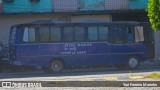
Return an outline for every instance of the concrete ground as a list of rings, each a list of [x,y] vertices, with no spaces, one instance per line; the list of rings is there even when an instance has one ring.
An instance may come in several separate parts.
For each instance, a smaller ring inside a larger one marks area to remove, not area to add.
[[[107,68],[89,69],[80,69],[70,70],[66,70],[60,73],[54,74],[47,74],[40,70],[41,71],[31,72],[25,72],[7,73],[0,73],[0,81],[160,81],[160,79],[154,79],[144,78],[144,76],[148,75],[154,72],[160,73],[160,61],[154,61],[150,62],[148,61],[143,63],[142,63],[139,68],[140,69],[134,70],[118,70],[114,68]],[[28,89],[33,90],[37,89],[42,90],[54,90],[52,89],[59,90],[75,90],[75,89],[79,90],[83,89],[90,90],[106,90],[104,89],[111,90],[129,90],[143,90],[141,89],[148,90],[160,90],[160,88],[158,87],[123,87],[119,88],[115,87],[78,87],[53,87],[49,88],[45,87],[47,88],[25,88]],[[26,89],[19,88],[15,88],[13,89],[19,89],[24,90]],[[0,90],[7,89],[5,88],[0,88]],[[8,89],[6,90],[10,90],[12,89]]]

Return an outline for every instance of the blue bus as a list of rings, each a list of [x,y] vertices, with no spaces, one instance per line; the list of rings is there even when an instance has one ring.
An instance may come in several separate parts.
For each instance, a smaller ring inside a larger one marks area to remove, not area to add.
[[[79,67],[84,66],[82,67],[93,66],[102,66],[113,65],[118,68],[123,68],[127,67],[129,69],[134,69],[138,67],[142,61],[146,60],[146,54],[145,56],[146,49],[144,44],[143,27],[137,22],[126,21],[120,22],[109,22],[89,20],[79,22],[69,23],[51,20],[40,20],[32,22],[25,23],[12,26],[10,31],[9,44],[9,55],[10,63],[14,65],[23,66],[41,66],[45,72],[51,73],[55,72],[59,72],[66,67]]]

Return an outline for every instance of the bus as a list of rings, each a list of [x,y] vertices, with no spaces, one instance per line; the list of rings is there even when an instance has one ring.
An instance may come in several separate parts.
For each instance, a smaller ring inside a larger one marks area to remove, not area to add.
[[[109,22],[92,20],[88,20],[77,22],[73,22],[69,23],[51,20],[40,20],[32,22],[14,25],[11,27],[9,39],[9,54],[10,63],[14,65],[23,66],[35,66],[42,67],[43,70],[48,73],[54,73],[62,71],[66,67],[85,67],[114,65],[115,67],[120,68],[136,69],[140,64],[141,62],[146,60],[146,49],[144,44],[143,27],[137,22],[130,21],[116,22]]]

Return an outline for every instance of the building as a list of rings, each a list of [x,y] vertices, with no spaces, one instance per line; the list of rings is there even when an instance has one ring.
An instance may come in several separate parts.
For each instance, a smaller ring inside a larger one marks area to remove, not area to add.
[[[143,24],[147,25],[150,28],[149,24],[146,24],[149,22],[146,11],[145,10],[147,6],[148,0],[0,0],[0,40],[4,43],[8,43],[9,30],[10,26],[15,24],[33,21],[36,20],[59,20],[67,22],[74,22],[89,19],[109,21],[135,21],[144,22]],[[147,40],[148,44],[149,42],[148,47],[152,47],[150,52],[153,52],[154,50],[153,48],[155,47],[155,52],[156,58],[160,58],[160,47],[158,43],[160,37],[159,32],[155,32],[155,43],[153,43],[153,40],[149,40],[152,38],[146,36]],[[151,34],[150,29],[148,29],[147,34]]]

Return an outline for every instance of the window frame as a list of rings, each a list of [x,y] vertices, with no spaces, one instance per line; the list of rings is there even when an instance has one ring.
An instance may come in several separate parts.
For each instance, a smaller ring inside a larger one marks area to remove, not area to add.
[[[87,41],[90,42],[98,42],[99,41],[99,37],[98,26],[87,26],[87,31],[86,29],[87,33]],[[97,34],[97,40],[89,40],[89,31],[88,33],[89,29],[88,28],[90,27],[96,27],[97,29],[96,28]]]
[[[111,27],[111,37],[112,39],[111,40],[112,44],[125,44],[126,42],[126,40],[127,30],[123,30],[122,32],[123,38],[122,43],[116,43],[115,41],[114,32],[113,28],[116,27],[128,27],[129,29],[129,26],[127,25],[111,25],[110,29]]]
[[[40,41],[40,28],[43,27],[48,27],[46,26],[40,26],[42,27],[38,27],[37,33],[38,37],[37,36],[38,40],[38,43],[46,43],[50,42],[50,26],[48,26],[49,32],[48,41]]]
[[[70,25],[72,26],[62,26],[62,33],[61,31],[62,34],[61,39],[62,37],[62,42],[75,42],[75,34],[74,36],[75,32],[74,34],[75,30],[74,26]],[[70,41],[66,41],[64,35],[64,28],[66,27],[72,27],[73,29],[73,39]]]
[[[38,39],[38,35],[37,34],[38,30],[36,28],[38,27],[34,26],[36,27],[26,26],[25,25],[25,27],[21,27],[23,28],[22,33],[22,35],[21,39],[22,43],[37,43],[38,42],[39,44]],[[30,42],[29,37],[29,28],[35,28],[35,42]],[[23,41],[24,34],[25,30],[26,27],[28,28],[28,42]]]
[[[63,37],[62,34],[63,30],[61,26],[51,26],[48,28],[50,29],[49,32],[49,40],[50,38],[49,42],[52,43],[62,42],[63,41]],[[60,40],[58,41],[52,41],[51,38],[51,28],[53,27],[54,28],[55,27],[60,29]]]
[[[86,42],[86,27],[85,26],[77,25],[79,26],[74,26],[74,42]],[[77,30],[75,28],[77,27],[84,28],[84,40],[83,41],[79,40],[76,40],[76,34],[75,34]]]
[[[125,35],[126,39],[125,42],[128,43],[136,43],[135,40],[135,32],[134,27],[136,26],[131,25],[127,27],[129,28],[129,29],[133,31],[133,41],[132,42],[128,42],[128,34],[126,30],[126,37]]]
[[[101,42],[110,42],[110,26],[108,25],[99,25],[98,28],[98,41]],[[108,32],[108,36],[107,40],[100,40],[100,31],[99,27],[107,27],[108,29],[107,28]]]

